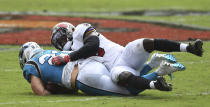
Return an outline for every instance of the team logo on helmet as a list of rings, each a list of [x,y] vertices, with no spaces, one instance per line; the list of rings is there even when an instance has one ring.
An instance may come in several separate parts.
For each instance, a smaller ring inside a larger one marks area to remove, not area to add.
[[[23,69],[23,68],[25,64],[32,56],[38,52],[38,50],[42,50],[38,44],[34,42],[28,42],[24,44],[23,44],[20,49],[19,54],[19,61],[21,69]]]

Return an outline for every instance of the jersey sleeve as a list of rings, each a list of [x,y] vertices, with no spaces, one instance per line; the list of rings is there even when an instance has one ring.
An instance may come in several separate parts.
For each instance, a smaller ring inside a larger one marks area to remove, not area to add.
[[[99,36],[98,38],[99,33],[97,33],[94,27],[87,23],[81,23],[83,24],[79,24],[76,28],[73,35],[73,43],[72,47],[71,47],[74,52],[73,51],[70,55],[70,60],[73,61],[80,59],[84,59],[92,56],[96,56],[98,52],[99,48]]]
[[[31,64],[25,64],[24,68],[23,69],[23,75],[26,80],[30,83],[31,82],[30,79],[30,75],[33,75],[39,78],[41,78],[39,73],[35,66]]]
[[[77,40],[81,42],[82,40],[83,42],[84,38],[93,32],[96,32],[96,30],[91,24],[87,23],[84,23],[77,25],[73,34],[73,40]]]
[[[85,40],[86,37],[91,35],[94,36],[98,36],[100,34],[98,33],[97,33],[96,29],[94,27],[90,26],[89,29],[88,27],[83,36],[83,40]]]
[[[84,59],[92,56],[96,56],[98,52],[99,48],[99,38],[95,36],[89,36],[84,42],[84,47],[83,45],[80,49],[69,54],[71,62],[72,61],[74,61],[80,59]]]

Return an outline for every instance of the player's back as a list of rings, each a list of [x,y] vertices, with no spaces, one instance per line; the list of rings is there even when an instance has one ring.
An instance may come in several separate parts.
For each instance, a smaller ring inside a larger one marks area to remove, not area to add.
[[[98,33],[90,24],[86,23],[81,23],[83,24],[80,24],[76,27],[74,32],[73,35],[73,44],[71,48],[74,51],[79,50],[83,45],[84,47],[83,38],[83,37],[88,30],[89,32],[89,29],[93,29],[93,33],[97,33],[99,38],[99,48],[98,56],[93,56],[92,59],[94,59],[104,64],[110,70],[114,64],[115,62],[115,61],[124,49],[125,48],[119,45],[120,44],[115,43],[110,40],[109,40],[101,34]]]
[[[44,83],[52,82],[53,83],[61,84],[62,79],[62,75],[64,66],[56,66],[52,65],[51,60],[52,57],[55,56],[62,54],[68,54],[64,52],[60,52],[52,50],[45,50],[33,56],[25,65],[23,71],[24,76],[30,83],[29,75],[34,75],[41,79],[43,82]]]

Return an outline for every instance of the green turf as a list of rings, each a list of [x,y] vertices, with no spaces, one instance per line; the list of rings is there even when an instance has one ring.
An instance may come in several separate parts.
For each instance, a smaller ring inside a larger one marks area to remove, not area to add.
[[[202,107],[209,107],[210,105],[209,98],[210,100],[210,88],[209,84],[210,78],[210,68],[209,64],[210,52],[210,42],[205,42],[204,46],[205,52],[204,56],[202,58],[194,56],[190,54],[184,53],[172,53],[177,57],[178,61],[182,62],[187,67],[186,71],[174,74],[175,78],[172,82],[174,90],[171,92],[161,92],[152,90],[148,90],[142,93],[138,96],[130,97],[90,96],[85,96],[82,94],[78,96],[63,95],[43,96],[45,97],[35,96],[32,92],[30,86],[23,77],[18,62],[18,57],[19,46],[9,46],[1,45],[0,48],[0,95],[0,107],[30,107],[39,106],[44,107],[48,107],[52,106],[59,107],[69,106],[74,107],[141,107]],[[109,12],[114,11],[149,10],[167,10],[171,9],[184,10],[199,10],[210,11],[210,0],[140,0],[79,0],[0,0],[0,11],[14,12],[15,11],[25,12],[28,11],[45,11],[68,12],[72,12],[107,11]],[[164,21],[183,24],[193,25],[206,27],[210,27],[210,20],[209,16],[182,16],[160,17],[152,17],[146,16],[142,17],[138,16],[99,16],[105,18],[131,19],[144,20]],[[46,49],[54,49],[51,47],[43,47]],[[88,17],[100,17],[98,16],[92,16],[88,15]],[[170,82],[169,78],[166,79]]]
[[[95,0],[35,0],[37,1],[31,0],[17,0],[13,1],[9,0],[1,0],[0,3],[0,10],[3,11],[40,11],[44,10],[53,11],[67,11],[65,12],[74,11],[119,11],[140,10],[149,9],[156,10],[169,9],[190,10],[210,10],[210,5],[209,7],[210,1],[208,0],[175,0],[171,1],[165,0],[146,0],[148,1],[142,0],[99,0],[101,1]]]
[[[44,11],[65,12],[88,12],[92,11],[103,12],[123,11],[144,10],[171,10],[169,9],[178,10],[193,10],[206,11],[210,11],[210,0],[156,0],[100,0],[100,2],[97,0],[35,0],[37,1],[31,0],[0,0],[0,11],[14,12],[15,11],[23,12],[32,11],[39,11],[37,12]],[[209,27],[210,29],[210,16],[198,16],[194,15],[196,16],[173,16],[169,17],[151,16],[102,16],[100,17],[107,18],[114,18],[127,19],[144,20],[161,21],[174,23],[181,24],[193,25],[194,26]],[[87,15],[85,16],[92,17],[99,17],[98,15],[96,16],[91,15]]]
[[[85,96],[82,92],[79,96],[63,95],[41,96],[36,96],[33,94],[29,84],[24,79],[21,72],[18,61],[18,57],[19,46],[14,46],[0,45],[0,80],[0,107],[9,107],[13,106],[26,107],[33,107],[35,106],[48,107],[52,106],[57,107],[71,106],[72,107],[140,107],[138,106],[145,107],[198,107],[209,107],[210,105],[209,98],[210,100],[210,87],[209,83],[210,79],[209,77],[210,71],[209,61],[210,55],[210,42],[205,42],[204,45],[205,52],[203,57],[199,57],[192,55],[188,53],[171,53],[177,57],[177,60],[185,65],[187,69],[183,72],[178,72],[174,73],[174,77],[173,81],[170,81],[168,77],[166,77],[168,82],[170,82],[173,84],[173,92],[163,92],[152,90],[148,90],[144,92],[137,96],[128,97],[94,96]],[[44,49],[53,49],[55,48],[45,46]]]
[[[112,19],[122,19],[129,20],[146,21],[163,22],[163,23],[167,22],[165,23],[180,24],[194,27],[209,28],[210,28],[210,16],[114,16],[98,15],[82,15],[79,17],[86,17],[95,18]]]

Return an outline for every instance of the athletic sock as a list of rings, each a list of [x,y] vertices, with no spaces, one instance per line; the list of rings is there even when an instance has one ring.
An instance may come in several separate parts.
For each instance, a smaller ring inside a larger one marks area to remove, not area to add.
[[[128,87],[131,87],[139,90],[139,89],[143,90],[141,89],[150,89],[150,82],[152,81],[145,79],[145,78],[133,75],[132,75],[127,79],[127,83]]]
[[[180,52],[180,43],[178,42],[165,39],[154,39],[154,50],[156,50],[166,52]]]
[[[156,80],[158,76],[159,75],[155,72],[154,72],[141,76],[144,78],[150,80]]]
[[[156,81],[151,81],[150,84],[149,84],[151,89],[156,89],[154,83]]]
[[[148,64],[144,64],[144,66],[142,70],[140,72],[140,76],[146,75],[148,72],[152,70],[152,67]]]
[[[182,52],[186,52],[187,50],[188,44],[182,43],[180,45],[180,51]]]

